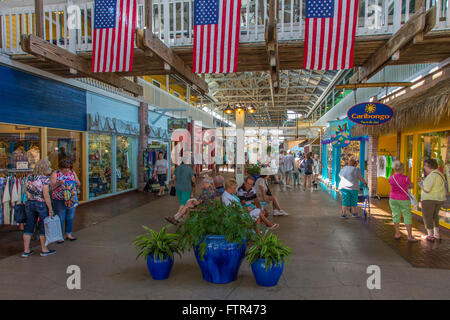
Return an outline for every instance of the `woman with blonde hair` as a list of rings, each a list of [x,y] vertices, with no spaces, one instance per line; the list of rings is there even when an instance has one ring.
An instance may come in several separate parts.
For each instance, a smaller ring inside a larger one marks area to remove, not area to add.
[[[53,211],[49,191],[51,168],[51,163],[46,159],[41,159],[36,164],[33,173],[26,178],[25,184],[27,197],[26,208],[26,222],[23,235],[24,245],[24,252],[22,253],[22,257],[27,258],[34,252],[30,250],[30,241],[36,225],[37,223],[40,236],[41,252],[40,256],[47,256],[55,253],[57,251],[48,249],[45,244],[46,240],[44,226],[44,219],[48,216],[53,216]]]
[[[407,230],[409,243],[418,241],[413,237],[412,232],[411,200],[408,191],[413,185],[409,177],[403,174],[404,166],[400,161],[394,161],[393,168],[395,174],[390,177],[389,180],[391,187],[389,202],[391,208],[393,221],[395,228],[395,234],[394,238],[397,240],[401,238],[400,227],[399,227],[401,220],[401,215],[403,215],[403,219]]]

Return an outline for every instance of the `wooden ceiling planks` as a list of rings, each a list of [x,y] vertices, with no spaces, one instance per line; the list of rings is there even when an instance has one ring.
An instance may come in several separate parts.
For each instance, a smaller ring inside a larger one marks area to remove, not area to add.
[[[400,55],[400,59],[396,61],[390,61],[390,64],[409,64],[439,62],[447,58],[450,54],[450,32],[442,34],[430,34],[425,37],[423,42],[411,45],[407,50]],[[238,72],[255,71],[268,71],[270,68],[267,58],[267,53],[264,41],[250,44],[246,43],[241,44],[239,49]],[[164,68],[164,63],[157,57],[149,57],[140,49],[135,49],[134,63],[132,72],[120,73],[121,76],[160,75],[169,73]],[[281,41],[279,44],[279,50],[280,66],[281,70],[296,70],[301,69],[304,48],[303,41]],[[354,65],[357,66],[363,65],[371,55],[387,41],[388,36],[380,36],[376,37],[357,37],[356,41],[354,59]],[[11,58],[15,60],[38,68],[65,77],[73,77],[68,68],[50,61],[43,61],[31,55],[13,55]],[[187,66],[192,66],[192,47],[174,47],[173,50],[184,62]],[[87,60],[91,60],[91,52],[81,52],[77,54]]]

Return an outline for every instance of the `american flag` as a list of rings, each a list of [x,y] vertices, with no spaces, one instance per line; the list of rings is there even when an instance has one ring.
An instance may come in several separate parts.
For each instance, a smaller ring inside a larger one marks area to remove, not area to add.
[[[92,72],[126,72],[132,70],[133,58],[134,51],[136,20],[136,0],[95,0],[94,23],[93,53],[92,58]]]
[[[353,68],[354,43],[358,11],[358,0],[307,0],[306,5],[306,17],[305,40],[303,64],[303,68],[315,70],[336,70]]]
[[[240,28],[240,22],[241,0],[194,0],[194,35],[193,58],[193,72],[198,73],[229,73],[237,71],[237,64]]]

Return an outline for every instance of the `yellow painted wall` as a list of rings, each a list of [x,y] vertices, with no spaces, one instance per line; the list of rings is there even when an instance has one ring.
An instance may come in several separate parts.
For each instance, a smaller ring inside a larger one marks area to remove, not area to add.
[[[158,81],[161,85],[161,89],[167,91],[166,82],[166,75],[154,75],[150,76],[143,76],[142,78],[151,84],[153,79],[154,80]],[[187,102],[188,100],[186,94],[186,88],[183,86],[173,84],[169,86],[169,92],[173,95],[175,90],[178,94],[180,94],[180,99]],[[199,102],[196,96],[191,95],[191,99],[190,100],[196,104]]]
[[[397,152],[397,135],[390,135],[388,136],[380,136],[378,144],[378,156],[387,156],[398,157]],[[390,193],[391,189],[388,179],[381,177],[377,177],[377,194],[382,197],[388,197]]]

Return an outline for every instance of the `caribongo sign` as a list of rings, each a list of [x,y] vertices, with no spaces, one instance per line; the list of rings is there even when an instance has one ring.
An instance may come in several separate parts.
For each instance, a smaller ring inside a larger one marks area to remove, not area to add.
[[[387,122],[391,120],[394,116],[394,112],[392,108],[384,104],[379,103],[375,102],[367,102],[358,104],[350,108],[347,113],[347,117],[353,122],[363,125],[379,125]]]

